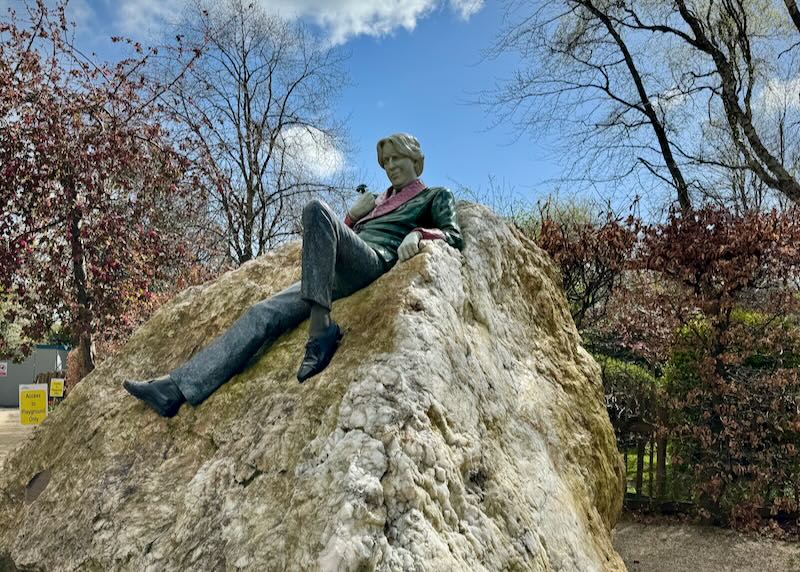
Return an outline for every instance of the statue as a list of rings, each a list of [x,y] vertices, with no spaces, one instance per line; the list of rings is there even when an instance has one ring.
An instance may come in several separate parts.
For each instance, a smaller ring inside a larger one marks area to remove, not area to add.
[[[332,302],[366,287],[398,262],[403,262],[419,252],[421,240],[445,240],[449,245],[461,249],[463,244],[456,218],[454,198],[448,189],[440,187],[427,188],[419,178],[423,170],[424,158],[417,139],[407,134],[394,134],[379,141],[377,145],[378,164],[385,170],[391,185],[379,198],[359,187],[361,195],[341,222],[324,202],[314,198],[304,208],[303,215],[301,280],[275,295],[252,306],[225,332],[181,366],[164,376],[144,382],[125,380],[124,388],[164,417],[174,416],[185,401],[196,407],[223,384],[246,367],[253,356],[310,316],[309,337],[297,375],[298,382],[302,383],[325,369],[333,357],[343,335],[339,327],[330,315]]]

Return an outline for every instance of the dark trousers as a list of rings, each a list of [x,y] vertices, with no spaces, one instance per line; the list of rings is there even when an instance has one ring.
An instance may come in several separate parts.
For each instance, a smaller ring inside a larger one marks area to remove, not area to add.
[[[229,379],[244,369],[255,355],[273,343],[279,336],[295,327],[310,316],[311,301],[330,309],[332,301],[347,296],[368,285],[389,269],[389,265],[365,242],[339,220],[325,203],[315,199],[307,204],[303,212],[302,279],[279,293],[250,307],[232,326],[184,364],[169,374],[190,403],[197,406]]]

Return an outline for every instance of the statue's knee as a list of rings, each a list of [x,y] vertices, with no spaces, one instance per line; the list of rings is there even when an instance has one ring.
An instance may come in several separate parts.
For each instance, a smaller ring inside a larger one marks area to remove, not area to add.
[[[303,216],[304,220],[313,217],[317,216],[325,212],[328,208],[326,204],[319,199],[315,198],[307,202],[303,210]]]
[[[252,305],[244,314],[246,320],[253,323],[261,323],[266,319],[269,313],[269,300],[267,299]]]

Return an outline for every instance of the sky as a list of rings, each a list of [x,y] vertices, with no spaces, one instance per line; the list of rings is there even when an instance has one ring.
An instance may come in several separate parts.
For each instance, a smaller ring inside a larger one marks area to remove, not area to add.
[[[481,52],[489,47],[502,22],[497,0],[492,0],[467,19],[447,7],[441,7],[426,17],[419,18],[413,30],[401,28],[384,37],[358,36],[347,42],[352,54],[350,63],[353,85],[345,93],[339,108],[350,117],[351,134],[360,148],[356,161],[367,167],[376,166],[374,143],[386,134],[401,131],[412,133],[420,140],[426,157],[424,180],[430,185],[465,186],[474,190],[487,189],[489,177],[493,177],[497,183],[527,196],[540,192],[543,180],[555,175],[554,166],[543,161],[537,148],[528,137],[519,138],[508,126],[492,127],[496,119],[484,108],[473,103],[480,91],[490,89],[498,79],[511,74],[513,61],[486,60]],[[369,169],[381,182],[382,173]]]
[[[355,171],[374,192],[386,187],[386,178],[376,161],[375,142],[394,132],[410,132],[420,140],[426,159],[422,178],[429,186],[467,187],[480,196],[488,192],[490,178],[498,188],[520,200],[534,202],[553,188],[548,181],[560,173],[546,140],[518,134],[508,125],[493,126],[496,118],[485,108],[474,103],[481,91],[488,90],[514,72],[515,60],[510,56],[495,60],[483,57],[503,25],[503,2],[494,0],[270,0],[255,0],[287,17],[304,19],[328,40],[351,53],[346,66],[351,81],[336,103],[335,114],[345,122],[353,152],[348,158],[350,171]],[[77,25],[77,44],[87,51],[96,53],[99,59],[114,59],[110,36],[123,35],[146,44],[163,33],[169,22],[180,14],[183,0],[71,0],[68,13]],[[0,0],[0,9],[21,4],[20,0]]]

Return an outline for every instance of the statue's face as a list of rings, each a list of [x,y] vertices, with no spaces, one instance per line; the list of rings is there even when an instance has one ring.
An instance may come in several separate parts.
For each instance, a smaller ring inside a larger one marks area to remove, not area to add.
[[[396,189],[400,189],[417,178],[413,159],[399,154],[391,142],[386,142],[382,148],[383,154],[383,167],[392,185]]]

